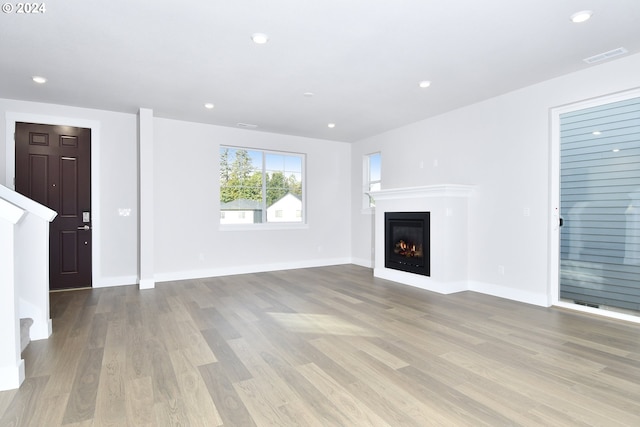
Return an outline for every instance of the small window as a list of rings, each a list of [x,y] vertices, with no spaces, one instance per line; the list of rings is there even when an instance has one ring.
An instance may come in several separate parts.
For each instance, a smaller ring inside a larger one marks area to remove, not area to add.
[[[363,204],[363,208],[368,209],[375,207],[375,201],[368,193],[375,191],[379,191],[381,188],[381,153],[374,153],[364,156],[363,168],[364,174],[363,173],[364,178],[363,189],[364,193]]]
[[[275,222],[284,223],[289,222],[300,223],[304,221],[303,184],[305,158],[303,154],[266,151],[234,147],[221,146],[219,154],[220,170],[220,200],[221,224],[242,224]],[[230,214],[224,217],[223,212],[235,212],[233,219]]]

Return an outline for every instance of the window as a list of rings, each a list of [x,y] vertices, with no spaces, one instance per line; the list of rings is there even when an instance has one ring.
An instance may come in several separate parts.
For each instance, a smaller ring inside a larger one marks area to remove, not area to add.
[[[375,201],[368,193],[372,191],[379,191],[381,188],[381,153],[374,153],[364,156],[363,168],[364,172],[364,182],[363,189],[364,193],[363,204],[363,208],[370,209],[375,206]]]
[[[560,231],[560,299],[583,305],[599,307],[615,307],[619,309],[639,311],[640,305],[640,191],[640,97],[626,98],[559,114],[560,216],[563,222]]]
[[[303,193],[304,155],[295,153],[286,153],[265,151],[235,147],[222,146],[219,153],[220,171],[220,200],[221,224],[245,224],[274,222],[283,223],[290,222],[299,223],[303,222]]]

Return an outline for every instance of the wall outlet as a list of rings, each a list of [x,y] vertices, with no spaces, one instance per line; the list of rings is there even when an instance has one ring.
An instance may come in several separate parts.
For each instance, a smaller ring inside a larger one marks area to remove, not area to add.
[[[505,274],[505,267],[503,265],[499,265],[498,267],[498,271],[499,275],[504,276]]]

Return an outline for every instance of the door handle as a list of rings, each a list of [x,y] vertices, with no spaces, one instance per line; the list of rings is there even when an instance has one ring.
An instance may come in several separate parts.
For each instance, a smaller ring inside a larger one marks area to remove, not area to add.
[[[76,228],[79,230],[83,230],[87,231],[91,229],[92,228],[88,225],[83,225],[85,226],[80,226]]]

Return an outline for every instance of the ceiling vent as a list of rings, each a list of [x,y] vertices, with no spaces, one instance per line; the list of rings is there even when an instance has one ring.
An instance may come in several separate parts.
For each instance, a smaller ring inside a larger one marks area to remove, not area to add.
[[[617,56],[623,55],[627,53],[627,49],[621,47],[616,49],[615,49],[584,59],[583,61],[589,64],[591,64],[607,60]]]
[[[257,128],[258,126],[254,124],[243,123],[239,122],[241,123],[237,123],[237,127],[250,129]]]

